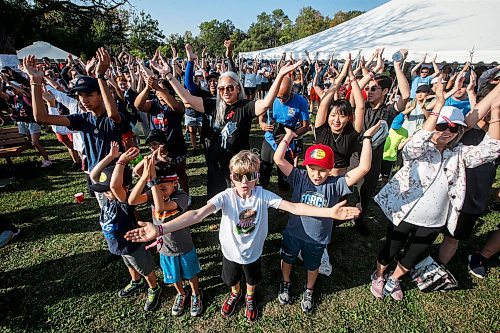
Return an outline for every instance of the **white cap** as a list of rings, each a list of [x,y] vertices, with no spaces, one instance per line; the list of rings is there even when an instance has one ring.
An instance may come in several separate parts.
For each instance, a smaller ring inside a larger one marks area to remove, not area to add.
[[[455,107],[451,106],[443,106],[443,108],[441,109],[437,124],[446,123],[453,122],[451,123],[459,124],[465,126],[467,126],[464,121],[464,116],[461,110]]]
[[[433,84],[437,83],[439,78],[438,77],[434,77],[431,81],[431,84]],[[441,83],[445,83],[448,82],[442,79],[441,82]]]
[[[204,74],[202,70],[197,70],[194,75],[197,76],[204,76]]]

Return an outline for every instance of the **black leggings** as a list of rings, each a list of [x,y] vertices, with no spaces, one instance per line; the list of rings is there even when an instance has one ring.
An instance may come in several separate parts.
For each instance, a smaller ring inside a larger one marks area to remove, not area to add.
[[[408,270],[414,267],[424,252],[429,248],[440,233],[443,227],[422,227],[402,221],[397,227],[391,222],[389,222],[385,245],[379,253],[377,259],[379,263],[385,266],[389,264],[391,260],[403,250],[401,256],[399,256],[398,260],[401,265]]]
[[[275,152],[268,142],[264,139],[262,144],[261,155],[261,162],[259,183],[265,188],[269,185],[274,163],[273,158]],[[284,179],[285,177],[279,168],[277,168],[278,178],[278,188],[285,191],[290,189],[289,183]],[[285,155],[286,160],[293,165],[293,159],[290,152],[288,150]]]

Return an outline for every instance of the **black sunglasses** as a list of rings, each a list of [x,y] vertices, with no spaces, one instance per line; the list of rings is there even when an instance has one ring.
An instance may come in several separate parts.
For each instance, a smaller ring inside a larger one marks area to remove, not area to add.
[[[462,126],[452,123],[451,124],[445,123],[440,123],[435,126],[436,131],[442,132],[446,130],[447,128],[452,133],[458,133],[459,129]]]

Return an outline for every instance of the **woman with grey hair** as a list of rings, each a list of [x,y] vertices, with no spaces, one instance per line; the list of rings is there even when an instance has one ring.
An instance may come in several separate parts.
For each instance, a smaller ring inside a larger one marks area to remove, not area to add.
[[[158,65],[154,62],[153,67],[166,77],[185,105],[197,111],[205,113],[211,120],[211,126],[205,136],[206,159],[207,167],[207,187],[208,199],[230,186],[229,173],[229,160],[240,151],[250,149],[249,138],[252,119],[262,114],[271,107],[277,95],[282,79],[289,73],[301,65],[301,60],[292,65],[282,66],[274,82],[265,98],[258,100],[246,100],[244,89],[236,73],[228,71],[221,74],[218,81],[216,98],[194,96],[177,81],[170,71],[168,65]]]
[[[488,133],[478,146],[465,146],[459,143],[466,126],[461,110],[451,106],[444,106],[443,84],[440,76],[436,93],[437,101],[433,111],[426,120],[421,130],[415,133],[405,146],[403,152],[404,165],[374,199],[390,221],[385,244],[378,255],[376,269],[371,278],[371,293],[378,298],[390,295],[396,300],[402,300],[403,294],[400,285],[400,278],[415,265],[445,227],[453,234],[456,228],[459,213],[464,201],[466,187],[465,170],[495,160],[500,154],[500,103],[491,108],[491,119]],[[397,256],[398,260],[395,270],[386,279],[384,273],[391,260]]]

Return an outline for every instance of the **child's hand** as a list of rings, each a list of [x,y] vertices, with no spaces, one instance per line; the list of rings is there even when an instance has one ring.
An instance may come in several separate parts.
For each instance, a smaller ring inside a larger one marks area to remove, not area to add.
[[[332,212],[332,218],[339,220],[349,220],[358,217],[361,211],[358,208],[354,207],[343,207],[346,205],[347,201],[345,200],[341,202],[340,202],[332,207],[333,208],[330,208]]]
[[[120,156],[119,161],[124,163],[128,163],[133,160],[136,159],[139,154],[139,149],[136,147],[131,147],[124,153]]]
[[[143,160],[143,172],[141,176],[141,179],[146,180],[150,179],[149,178],[150,170],[150,162],[151,156],[145,156]]]
[[[112,157],[113,159],[116,158],[120,157],[122,153],[119,150],[119,146],[118,142],[114,141],[112,141],[111,144],[111,148],[109,154],[108,152],[108,156]]]
[[[285,126],[285,131],[287,139],[288,138],[293,139],[297,137],[297,134],[293,131],[290,129],[286,127]]]
[[[124,237],[129,241],[134,242],[145,242],[154,240],[158,237],[160,236],[159,230],[157,226],[152,223],[147,223],[147,225],[143,227],[131,230],[126,233]]]
[[[377,132],[381,125],[381,121],[378,121],[376,124],[365,131],[364,136],[372,136]]]
[[[152,153],[151,156],[149,163],[149,173],[150,179],[155,179],[156,177],[156,170],[155,166],[156,164],[157,158],[159,151],[160,148],[159,148]]]

